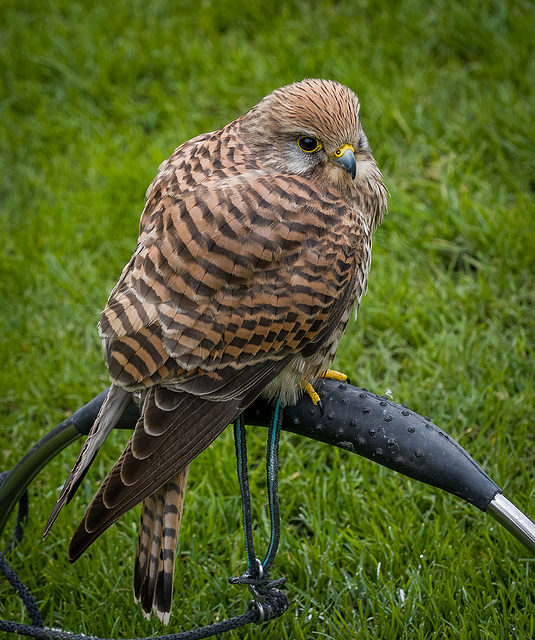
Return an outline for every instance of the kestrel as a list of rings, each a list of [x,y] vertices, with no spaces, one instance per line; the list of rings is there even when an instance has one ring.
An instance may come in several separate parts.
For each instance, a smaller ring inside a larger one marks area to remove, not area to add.
[[[189,463],[203,450],[260,395],[288,404],[295,402],[305,385],[312,383],[329,367],[353,308],[357,309],[367,286],[372,247],[372,237],[386,210],[387,192],[361,125],[359,100],[349,88],[332,81],[309,79],[278,89],[261,100],[253,109],[217,131],[200,135],[178,147],[162,165],[147,192],[137,247],[107,302],[99,325],[112,387],[49,519],[46,535],[62,506],[71,499],[98,451],[135,394],[140,398],[141,416],[123,454],[96,493],[70,543],[68,561],[73,562],[120,516],[143,500],[134,576],[134,593],[147,617],[152,610],[167,624],[170,614],[175,553]]]

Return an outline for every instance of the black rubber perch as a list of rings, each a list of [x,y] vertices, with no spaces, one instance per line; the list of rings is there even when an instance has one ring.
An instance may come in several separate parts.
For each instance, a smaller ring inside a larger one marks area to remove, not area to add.
[[[512,503],[504,497],[501,490],[483,471],[459,444],[428,419],[386,398],[344,383],[326,379],[318,388],[323,407],[323,413],[305,396],[294,406],[285,408],[282,429],[332,445],[363,456],[409,477],[439,488],[458,496],[493,516],[535,555],[535,524]],[[37,443],[12,471],[0,487],[0,533],[3,529],[9,513],[33,478],[52,457],[80,435],[87,434],[107,393],[106,389]],[[245,422],[250,425],[267,426],[272,408],[264,401],[258,400],[246,411]],[[136,406],[132,404],[117,427],[132,429],[139,415]]]

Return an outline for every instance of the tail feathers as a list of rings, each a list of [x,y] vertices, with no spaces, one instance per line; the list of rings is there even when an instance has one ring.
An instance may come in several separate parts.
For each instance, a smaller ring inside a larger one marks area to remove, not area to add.
[[[72,538],[69,548],[69,562],[74,563],[94,541],[122,515],[162,487],[212,442],[240,411],[238,401],[214,402],[182,393],[184,403],[188,400],[186,419],[184,412],[179,410],[174,421],[163,436],[151,436],[145,427],[144,416],[140,418],[125,450],[94,496]]]
[[[115,385],[112,385],[92,427],[76,462],[64,485],[63,489],[45,527],[43,538],[47,536],[62,507],[71,500],[96,456],[98,451],[125,411],[132,401],[132,394],[124,389]]]
[[[152,611],[165,624],[169,623],[172,600],[174,569],[176,550],[189,467],[188,465],[143,502],[134,570],[134,598],[141,606],[145,617],[149,619]]]

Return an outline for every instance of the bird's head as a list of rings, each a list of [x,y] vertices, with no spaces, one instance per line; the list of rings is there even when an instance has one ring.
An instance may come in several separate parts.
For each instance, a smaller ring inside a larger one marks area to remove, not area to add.
[[[264,98],[241,119],[241,130],[246,141],[262,164],[281,172],[303,175],[315,181],[321,187],[338,189],[348,202],[361,199],[366,192],[375,200],[372,225],[377,225],[386,206],[386,190],[360,121],[360,103],[354,92],[337,82],[317,79],[307,79],[278,89]]]

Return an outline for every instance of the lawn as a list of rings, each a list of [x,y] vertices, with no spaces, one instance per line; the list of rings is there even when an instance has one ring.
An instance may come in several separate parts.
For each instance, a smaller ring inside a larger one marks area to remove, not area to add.
[[[294,2],[139,1],[3,0],[0,9],[0,327],[0,445],[2,469],[9,469],[43,435],[108,385],[96,324],[109,293],[135,246],[145,190],[160,164],[180,142],[231,121],[274,88],[305,77],[328,77],[349,85],[361,98],[363,124],[391,195],[388,215],[376,234],[369,291],[345,335],[336,363],[358,385],[391,397],[430,418],[459,441],[513,500],[534,519],[535,177],[535,5],[527,0]],[[460,500],[340,450],[285,434],[281,438],[280,494],[283,535],[273,575],[285,574],[291,607],[284,617],[261,628],[246,627],[226,637],[280,639],[532,639],[535,634],[535,559],[492,519]],[[245,569],[239,495],[231,434],[228,429],[192,466],[176,572],[174,613],[169,629],[144,620],[130,593],[139,507],[122,518],[73,566],[67,565],[67,545],[89,499],[122,450],[127,433],[113,433],[80,490],[44,543],[41,532],[80,447],[76,442],[53,461],[30,487],[31,512],[23,542],[9,558],[40,604],[47,625],[98,636],[131,638],[188,629],[244,612],[247,598],[243,589],[228,585],[227,578]],[[251,429],[252,486],[259,539],[268,532],[263,457],[265,432]],[[0,617],[29,622],[22,606],[4,580],[0,581]]]

